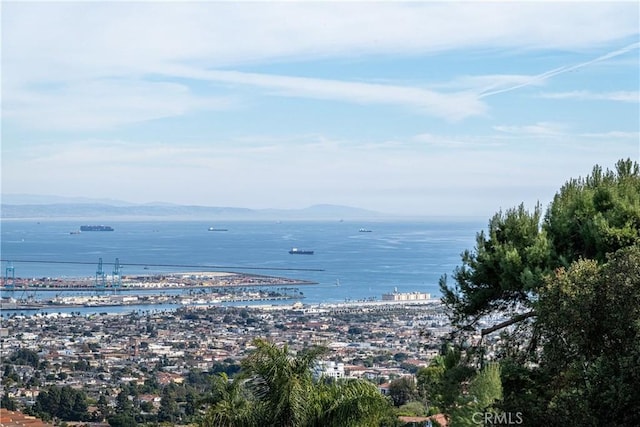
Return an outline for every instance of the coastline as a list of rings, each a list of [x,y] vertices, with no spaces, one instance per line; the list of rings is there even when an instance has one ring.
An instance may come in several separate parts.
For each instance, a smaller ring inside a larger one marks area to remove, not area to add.
[[[223,288],[265,287],[280,286],[301,286],[318,284],[314,281],[295,279],[285,277],[260,275],[245,273],[215,272],[206,272],[182,272],[142,275],[122,276],[118,284],[113,278],[103,280],[104,285],[96,284],[96,279],[91,277],[77,278],[48,278],[34,279],[16,278],[12,279],[13,285],[10,289],[7,285],[7,279],[3,277],[0,293],[20,291],[57,292],[80,291],[160,291],[172,289],[177,290],[199,290]]]

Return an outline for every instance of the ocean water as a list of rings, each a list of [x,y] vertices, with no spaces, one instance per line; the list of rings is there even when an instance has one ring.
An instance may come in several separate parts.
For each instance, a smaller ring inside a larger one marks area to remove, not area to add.
[[[16,277],[94,277],[101,257],[104,271],[109,275],[117,258],[123,275],[169,272],[219,270],[288,277],[318,282],[300,287],[305,296],[304,303],[324,303],[379,298],[384,292],[427,292],[439,297],[438,280],[444,274],[450,275],[460,261],[460,253],[473,247],[476,233],[485,227],[486,223],[478,221],[368,222],[341,221],[221,222],[213,224],[201,221],[113,221],[106,223],[114,228],[114,232],[86,232],[70,234],[88,222],[11,220],[1,222],[1,241],[2,275],[11,274],[11,266]],[[292,255],[287,252],[293,247],[315,251],[313,255]],[[228,231],[207,231],[211,226]],[[360,227],[372,232],[359,232]]]

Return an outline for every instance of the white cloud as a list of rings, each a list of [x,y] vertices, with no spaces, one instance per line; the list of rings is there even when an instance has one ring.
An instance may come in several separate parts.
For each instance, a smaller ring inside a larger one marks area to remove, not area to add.
[[[636,91],[623,91],[603,92],[597,93],[589,91],[572,91],[568,92],[544,93],[540,95],[541,98],[554,99],[563,99],[586,100],[609,101],[633,103],[640,103],[640,92]]]
[[[90,194],[139,202],[161,200],[169,202],[257,207],[301,207],[316,203],[342,203],[374,209],[440,214],[488,209],[488,215],[503,207],[549,195],[570,177],[588,173],[595,162],[606,166],[637,151],[638,132],[630,132],[637,123],[621,123],[617,133],[607,119],[582,127],[579,110],[571,126],[556,122],[565,116],[540,108],[533,98],[489,97],[527,86],[545,86],[549,97],[607,97],[628,103],[617,108],[636,108],[629,101],[638,92],[607,92],[612,86],[595,85],[611,76],[609,67],[599,67],[598,81],[573,79],[570,90],[550,78],[605,60],[629,83],[635,69],[621,59],[636,58],[639,22],[637,4],[610,2],[263,2],[3,2],[2,28],[3,118],[8,130],[3,130],[2,190],[15,193]],[[247,106],[256,108],[210,118],[192,113]],[[121,140],[81,139],[120,126]],[[129,124],[183,115],[187,119],[163,122],[163,126],[122,127]],[[64,141],[65,133],[28,132],[33,127],[48,130],[77,130],[76,141]],[[595,59],[575,64],[563,62],[566,54]],[[588,87],[590,92],[568,92],[575,87]],[[325,102],[290,102],[297,97]],[[429,118],[469,119],[454,123]],[[345,104],[365,105],[370,108],[350,108]]]
[[[411,108],[421,113],[455,120],[484,113],[486,109],[484,103],[480,102],[474,94],[469,92],[444,93],[413,87],[376,84],[335,80],[236,72],[237,71],[208,71],[190,70],[182,67],[172,69],[172,75],[206,80],[255,86],[268,90],[274,95],[350,102],[360,104],[385,104]]]
[[[51,130],[89,130],[109,128],[138,122],[183,115],[194,110],[211,109],[231,109],[238,103],[227,97],[204,97],[193,94],[187,86],[174,83],[116,79],[103,79],[101,80],[82,81],[66,85],[56,85],[46,88],[19,91],[11,90],[3,92],[3,116],[29,127]]]
[[[541,137],[554,137],[564,135],[566,134],[566,125],[558,123],[544,122],[539,122],[535,124],[519,126],[513,125],[506,125],[494,126],[493,129],[499,132],[511,134]]]
[[[638,142],[638,156],[640,160],[640,132],[608,131],[610,132],[592,133],[583,133],[578,136],[582,137],[595,138],[603,140],[629,140]]]
[[[197,100],[176,86],[145,81],[145,77],[160,74],[170,79],[182,75],[176,70],[205,75],[207,79],[250,85],[273,91],[278,95],[408,107],[428,115],[458,119],[485,113],[486,106],[467,91],[450,93],[405,86],[224,71],[219,69],[272,61],[348,57],[363,55],[421,55],[479,47],[526,49],[588,49],[637,35],[638,21],[633,4],[615,3],[505,3],[329,2],[325,3],[127,2],[16,3],[3,4],[3,74],[4,108],[8,118],[60,128],[99,128],[177,115],[205,106],[225,107],[228,100]],[[537,82],[565,69],[524,80],[523,76],[496,76],[485,89],[483,97]],[[39,88],[59,84],[64,90],[40,92]],[[115,91],[105,90],[105,78]]]
[[[478,46],[575,49],[586,48],[635,35],[638,29],[637,7],[631,3],[477,3],[358,2],[298,3],[283,2],[247,3],[196,2],[185,3],[167,2],[52,3],[9,3],[4,5],[3,34],[6,42],[4,56],[12,60],[43,61],[54,64],[67,64],[96,73],[126,71],[147,71],[163,63],[183,61],[216,67],[295,57],[356,56],[360,54],[410,54],[460,49]],[[45,70],[31,70],[45,77]]]

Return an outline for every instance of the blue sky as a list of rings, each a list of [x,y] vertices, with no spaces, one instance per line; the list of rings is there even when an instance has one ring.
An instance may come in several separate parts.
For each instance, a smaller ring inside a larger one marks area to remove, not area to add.
[[[532,208],[539,200],[545,207],[566,180],[588,174],[596,163],[610,169],[621,158],[640,160],[640,5],[636,2],[200,2],[2,2],[2,193],[97,197],[143,203],[158,201],[183,204],[261,208],[301,208],[315,204],[341,204],[401,215],[466,215],[486,217],[521,203]]]

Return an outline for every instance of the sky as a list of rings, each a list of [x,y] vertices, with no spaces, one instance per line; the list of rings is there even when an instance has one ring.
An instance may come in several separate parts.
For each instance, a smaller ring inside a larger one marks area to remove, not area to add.
[[[345,205],[399,215],[487,217],[522,203],[532,209],[538,201],[545,208],[566,180],[588,175],[596,164],[612,170],[619,159],[640,160],[640,6],[638,2],[398,2],[255,2],[173,1],[113,2],[1,2],[2,69],[2,194],[32,194],[116,199],[135,203],[161,202],[193,205],[296,209],[318,204]]]

